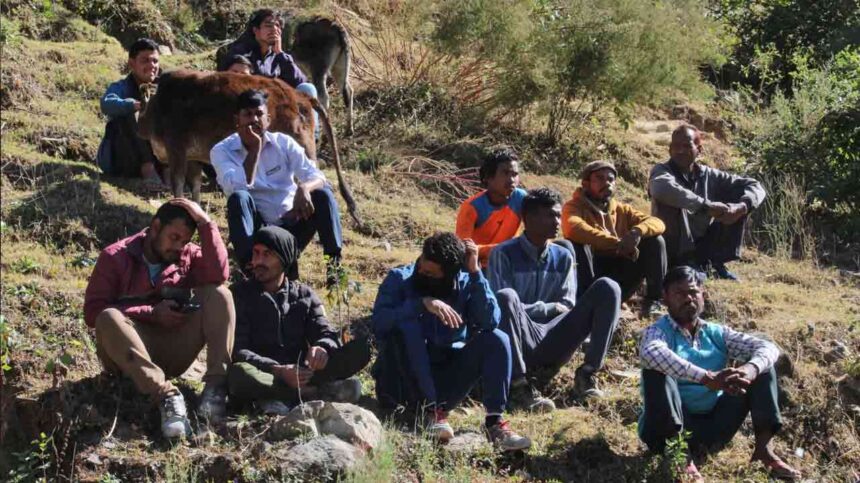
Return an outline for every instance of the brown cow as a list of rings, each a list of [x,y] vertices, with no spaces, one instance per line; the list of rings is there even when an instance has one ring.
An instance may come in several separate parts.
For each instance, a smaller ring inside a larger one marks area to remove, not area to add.
[[[174,197],[182,196],[187,176],[192,182],[192,199],[199,202],[202,177],[202,163],[209,163],[210,150],[218,142],[235,132],[235,118],[238,94],[250,89],[264,90],[268,95],[268,110],[271,121],[269,130],[288,134],[304,147],[309,158],[316,159],[316,150],[312,109],[316,110],[327,135],[332,141],[333,156],[340,192],[346,202],[349,213],[357,223],[361,224],[354,199],[342,173],[336,140],[326,111],[317,100],[300,93],[279,79],[222,72],[204,72],[180,70],[163,74],[159,79],[157,89],[142,107],[139,122],[139,136],[150,141],[154,152],[161,162],[166,163],[170,169],[170,182]]]

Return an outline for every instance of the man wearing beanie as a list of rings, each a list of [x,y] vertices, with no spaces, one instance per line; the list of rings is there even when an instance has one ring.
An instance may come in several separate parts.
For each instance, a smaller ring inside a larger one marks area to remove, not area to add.
[[[645,278],[647,286],[641,309],[642,316],[648,316],[659,307],[662,281],[667,269],[666,247],[662,235],[666,227],[659,218],[645,214],[628,204],[620,203],[613,198],[617,173],[613,164],[607,161],[599,160],[586,164],[581,173],[581,186],[575,190],[572,198],[563,206],[562,223],[564,237],[574,243],[581,271],[587,274],[585,284],[600,277],[608,277],[618,282],[622,290],[622,300],[628,299]]]
[[[253,275],[251,279],[234,284],[231,289],[236,307],[236,323],[235,362],[228,373],[228,384],[231,397],[242,402],[255,402],[264,413],[284,414],[300,400],[324,399],[345,402],[357,402],[361,395],[361,383],[353,376],[369,363],[370,353],[366,339],[356,339],[342,345],[338,332],[327,319],[321,301],[311,288],[288,277],[288,269],[294,266],[299,253],[294,236],[279,226],[266,226],[253,235],[250,268]]]

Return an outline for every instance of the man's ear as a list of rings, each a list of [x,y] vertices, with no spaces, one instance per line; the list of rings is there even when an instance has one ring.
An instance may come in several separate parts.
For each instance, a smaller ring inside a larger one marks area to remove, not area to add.
[[[587,192],[589,190],[589,186],[590,184],[589,179],[584,179],[582,180],[581,181],[581,186],[583,190]]]
[[[150,233],[155,236],[157,236],[162,226],[160,220],[156,218],[153,218],[150,224]]]

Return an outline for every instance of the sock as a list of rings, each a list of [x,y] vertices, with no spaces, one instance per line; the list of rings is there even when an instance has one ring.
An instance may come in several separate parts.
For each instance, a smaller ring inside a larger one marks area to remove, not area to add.
[[[502,419],[502,415],[500,414],[488,414],[485,418],[485,426],[489,428],[494,426],[500,423]]]

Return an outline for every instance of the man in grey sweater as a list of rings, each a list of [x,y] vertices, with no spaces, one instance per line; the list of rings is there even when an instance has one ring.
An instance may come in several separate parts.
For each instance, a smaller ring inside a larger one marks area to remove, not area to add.
[[[664,236],[670,266],[689,264],[704,272],[713,269],[718,278],[737,280],[736,276],[727,270],[725,263],[739,259],[747,215],[759,206],[765,198],[765,190],[757,180],[731,174],[703,165],[697,161],[702,151],[701,134],[694,126],[682,125],[672,133],[669,161],[656,165],[651,171],[648,190],[652,200],[652,214],[660,218],[666,225]]]

